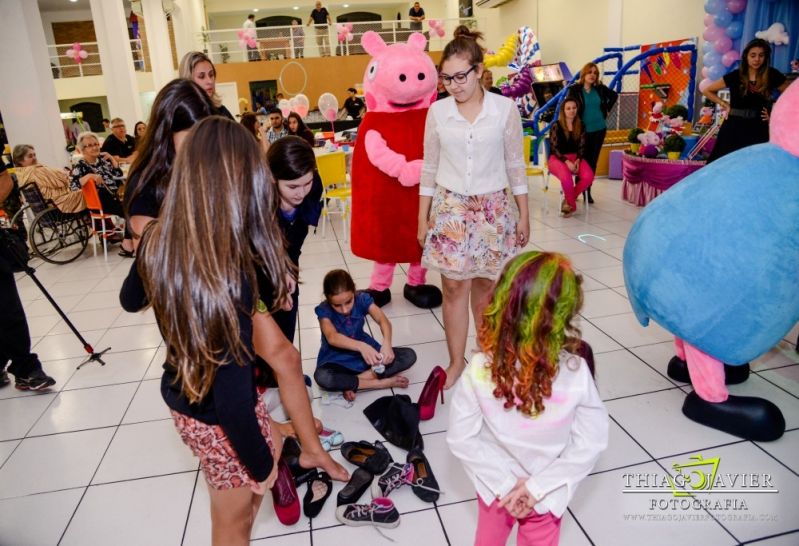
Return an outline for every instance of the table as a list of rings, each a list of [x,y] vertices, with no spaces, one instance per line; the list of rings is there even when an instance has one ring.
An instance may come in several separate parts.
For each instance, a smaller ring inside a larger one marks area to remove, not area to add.
[[[675,184],[693,172],[705,165],[706,161],[657,159],[641,157],[625,153],[622,159],[622,199],[638,206],[644,206]]]

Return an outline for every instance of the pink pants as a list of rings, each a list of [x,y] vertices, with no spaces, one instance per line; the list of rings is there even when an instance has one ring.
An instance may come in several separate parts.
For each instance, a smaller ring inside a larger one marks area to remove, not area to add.
[[[548,512],[542,516],[534,511],[526,518],[517,520],[504,508],[500,508],[496,499],[489,507],[478,497],[479,507],[475,546],[504,546],[514,525],[518,521],[519,526],[517,538],[517,546],[558,546],[561,520]]]
[[[704,400],[713,403],[718,403],[726,401],[728,397],[728,390],[725,384],[725,375],[724,366],[722,362],[706,354],[675,336],[675,352],[679,358],[686,361],[692,385],[698,396]]]
[[[576,186],[573,180],[573,174],[562,160],[551,154],[548,161],[549,170],[553,174],[560,180],[566,202],[573,208],[576,208],[576,199],[584,191],[591,186],[594,176],[592,169],[585,159],[581,159],[577,174],[578,178]],[[577,158],[576,154],[566,154],[565,157],[570,161],[574,162]]]
[[[396,263],[381,263],[375,262],[369,288],[380,291],[384,290],[390,287],[393,280],[393,276]],[[408,273],[407,284],[414,286],[419,286],[425,284],[427,270],[418,263],[411,263]]]

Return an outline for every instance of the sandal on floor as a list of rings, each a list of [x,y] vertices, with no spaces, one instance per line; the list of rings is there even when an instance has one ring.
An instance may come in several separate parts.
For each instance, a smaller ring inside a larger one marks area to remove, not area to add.
[[[326,451],[330,451],[332,448],[340,446],[344,441],[344,437],[342,433],[331,429],[323,428],[319,435],[320,441],[325,450]]]
[[[135,255],[134,251],[125,250],[124,248],[120,248],[118,255],[124,257],[129,258],[133,258],[136,256]]]
[[[341,449],[342,456],[349,462],[366,470],[374,475],[381,475],[388,467],[393,460],[390,454],[380,441],[375,441],[374,444],[364,441],[357,442],[346,442],[342,444]]]
[[[291,437],[284,438],[283,448],[281,454],[281,458],[287,465],[294,479],[295,484],[299,485],[314,477],[317,473],[317,468],[307,469],[300,466],[299,459],[301,452],[301,447],[295,438]]]
[[[313,519],[318,516],[332,491],[332,481],[329,475],[325,471],[320,471],[308,481],[308,487],[303,499],[303,511],[307,518]]]

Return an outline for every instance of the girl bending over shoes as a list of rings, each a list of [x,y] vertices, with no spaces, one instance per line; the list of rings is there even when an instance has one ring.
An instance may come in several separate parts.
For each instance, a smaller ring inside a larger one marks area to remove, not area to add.
[[[593,468],[608,439],[608,417],[595,385],[591,366],[580,355],[587,352],[573,323],[582,303],[581,279],[564,256],[546,252],[527,252],[516,257],[506,265],[485,313],[478,339],[481,351],[472,358],[455,390],[450,411],[447,439],[453,454],[460,459],[478,494],[478,517],[475,546],[504,546],[514,525],[519,524],[517,544],[521,546],[557,545],[561,518],[578,485]]]
[[[315,308],[323,334],[314,377],[318,385],[325,390],[343,392],[346,400],[354,400],[356,390],[364,388],[408,387],[408,378],[397,374],[410,368],[416,362],[416,353],[410,348],[395,348],[391,347],[392,331],[390,322],[368,293],[356,292],[354,281],[345,270],[333,270],[326,275],[323,282],[325,301]],[[364,331],[367,313],[379,325],[383,340],[382,345]]]

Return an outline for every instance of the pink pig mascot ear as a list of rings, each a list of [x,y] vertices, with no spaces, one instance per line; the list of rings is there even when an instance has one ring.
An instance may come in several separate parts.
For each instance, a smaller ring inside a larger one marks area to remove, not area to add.
[[[425,52],[426,38],[420,33],[412,33],[407,42],[387,46],[378,34],[370,31],[362,36],[362,46],[373,57],[366,69],[363,86],[368,110],[359,127],[358,144],[355,149],[352,164],[352,222],[351,247],[354,255],[375,261],[369,289],[377,305],[383,306],[391,300],[390,288],[396,263],[410,263],[403,296],[419,308],[438,307],[442,301],[441,291],[435,286],[426,284],[426,271],[421,265],[421,248],[416,239],[419,201],[418,188],[422,166],[424,128],[428,108],[436,96],[437,72],[433,62]]]

